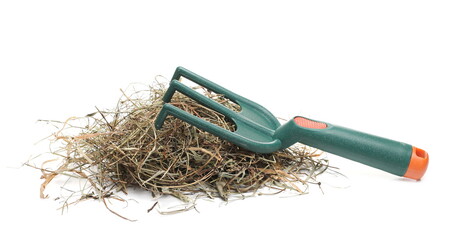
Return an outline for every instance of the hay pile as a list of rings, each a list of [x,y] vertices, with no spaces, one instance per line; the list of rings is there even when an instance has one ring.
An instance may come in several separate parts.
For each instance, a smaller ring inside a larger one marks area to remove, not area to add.
[[[54,160],[45,162],[40,168],[44,181],[41,186],[41,198],[47,197],[44,192],[48,184],[57,176],[82,179],[88,183],[79,190],[77,201],[88,199],[98,199],[104,202],[107,208],[106,198],[118,198],[118,192],[127,193],[129,187],[136,187],[151,192],[155,196],[172,195],[187,203],[200,196],[226,200],[259,193],[265,188],[277,191],[292,190],[301,194],[307,191],[307,187],[309,183],[320,184],[314,178],[327,169],[327,161],[319,157],[315,150],[300,146],[294,146],[288,149],[270,154],[257,154],[240,148],[230,143],[194,127],[176,118],[168,117],[162,129],[157,131],[154,126],[155,119],[162,106],[161,98],[165,91],[165,85],[158,83],[142,92],[134,90],[128,94],[124,92],[115,109],[107,111],[98,110],[81,118],[71,118],[64,122],[54,122],[60,128],[52,136],[52,143],[59,143],[58,147],[51,151]],[[210,110],[183,95],[176,93],[171,103],[176,106],[222,127],[233,130],[233,124],[220,114]],[[239,107],[221,96],[205,91],[207,96],[231,108]],[[49,162],[58,166],[51,169]]]

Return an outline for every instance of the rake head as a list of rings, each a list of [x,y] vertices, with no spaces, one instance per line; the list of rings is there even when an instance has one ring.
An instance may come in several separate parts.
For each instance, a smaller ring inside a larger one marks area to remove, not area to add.
[[[175,72],[169,86],[163,98],[164,104],[155,122],[156,128],[160,129],[169,114],[184,121],[194,126],[251,151],[261,153],[270,153],[282,148],[280,141],[274,137],[275,131],[279,128],[280,124],[278,120],[266,109],[260,105],[220,86],[182,67],[178,67]],[[230,131],[184,111],[169,103],[172,97],[176,91],[177,91],[193,99],[206,107],[222,114],[233,121],[236,127],[236,131]],[[188,79],[197,84],[232,101],[240,106],[241,111],[237,112],[232,110],[187,86],[179,81],[181,77]]]

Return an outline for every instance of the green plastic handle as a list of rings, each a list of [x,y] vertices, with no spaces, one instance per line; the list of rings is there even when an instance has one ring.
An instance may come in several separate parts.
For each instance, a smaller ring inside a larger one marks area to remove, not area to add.
[[[297,142],[346,158],[356,161],[361,163],[399,176],[403,176],[419,180],[425,172],[428,164],[428,156],[425,151],[414,147],[408,144],[353,130],[351,129],[309,119],[302,117],[295,117],[277,130],[274,136],[281,140],[283,147],[292,145]]]

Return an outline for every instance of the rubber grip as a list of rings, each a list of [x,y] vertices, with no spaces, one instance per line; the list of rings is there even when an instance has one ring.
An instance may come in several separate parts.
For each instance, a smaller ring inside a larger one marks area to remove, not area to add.
[[[282,141],[282,148],[286,148],[297,142],[346,158],[350,159],[369,166],[397,175],[418,180],[424,175],[429,161],[428,154],[423,150],[402,142],[392,140],[369,134],[343,127],[298,116],[294,118],[276,130],[274,136]]]
[[[316,129],[323,129],[327,128],[327,124],[322,122],[319,122],[302,117],[295,117],[294,119],[295,123],[302,127]]]

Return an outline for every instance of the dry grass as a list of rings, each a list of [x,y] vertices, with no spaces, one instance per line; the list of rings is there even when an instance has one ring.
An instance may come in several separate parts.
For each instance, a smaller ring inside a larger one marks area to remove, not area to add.
[[[143,91],[133,90],[128,95],[124,92],[115,109],[107,111],[99,110],[81,118],[70,118],[64,122],[50,121],[59,128],[51,137],[52,144],[59,143],[58,148],[51,151],[52,158],[40,167],[44,181],[41,186],[41,198],[47,197],[44,192],[47,186],[57,176],[63,175],[69,178],[84,179],[88,183],[80,189],[81,194],[74,202],[87,199],[96,199],[104,202],[107,208],[106,198],[118,198],[118,192],[127,193],[129,188],[134,186],[151,192],[154,196],[171,195],[185,202],[191,202],[194,197],[203,196],[211,198],[220,198],[226,201],[232,197],[241,197],[249,194],[260,193],[262,189],[270,189],[276,192],[291,190],[301,194],[307,191],[308,183],[318,183],[314,178],[327,169],[327,161],[319,157],[315,150],[298,145],[272,154],[257,154],[240,148],[177,119],[169,117],[162,130],[156,130],[154,126],[155,119],[162,106],[161,98],[165,91],[165,85],[157,83],[153,86]],[[234,125],[221,115],[180,94],[175,94],[172,100],[172,104],[222,127],[232,130]],[[236,106],[221,96],[204,92],[211,98],[231,108]],[[58,166],[50,168],[50,162]]]

